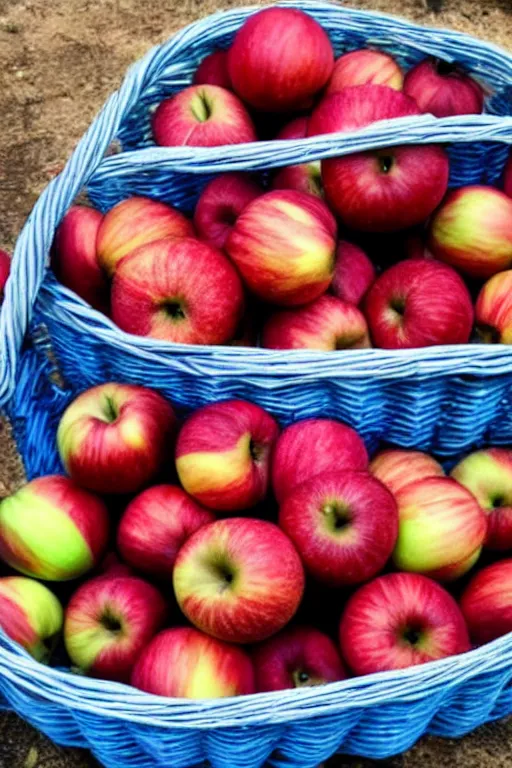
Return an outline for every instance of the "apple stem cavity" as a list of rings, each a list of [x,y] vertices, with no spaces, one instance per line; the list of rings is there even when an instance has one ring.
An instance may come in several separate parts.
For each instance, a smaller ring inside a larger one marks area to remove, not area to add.
[[[413,626],[409,626],[405,628],[402,634],[403,640],[408,644],[413,646],[417,646],[421,639],[421,631]]]
[[[101,619],[101,623],[105,629],[109,632],[113,634],[117,634],[121,632],[122,628],[122,623],[118,618],[111,614],[107,614],[109,613],[103,615]]]
[[[327,503],[323,506],[322,511],[332,529],[336,532],[344,530],[351,522],[351,517],[348,510],[345,506],[335,503]]]
[[[115,422],[118,417],[118,410],[116,405],[112,397],[106,395],[104,406],[104,414],[107,422],[111,423]]]
[[[191,110],[194,116],[199,122],[204,123],[211,117],[212,113],[211,105],[207,97],[204,93],[199,93],[196,98],[193,99],[191,103]]]
[[[252,438],[249,444],[249,450],[251,458],[257,463],[262,457],[264,453],[264,447],[256,443]]]
[[[388,174],[392,169],[394,165],[394,160],[393,156],[389,155],[380,155],[378,159],[380,169],[384,174]]]
[[[476,330],[479,338],[483,343],[496,344],[501,342],[501,334],[499,330],[493,326],[481,324],[477,326]]]
[[[178,300],[171,300],[162,305],[165,312],[168,317],[175,321],[180,321],[185,319],[186,315],[182,305]]]
[[[391,309],[395,311],[398,315],[403,316],[405,313],[405,308],[406,304],[404,298],[393,298],[390,304]]]

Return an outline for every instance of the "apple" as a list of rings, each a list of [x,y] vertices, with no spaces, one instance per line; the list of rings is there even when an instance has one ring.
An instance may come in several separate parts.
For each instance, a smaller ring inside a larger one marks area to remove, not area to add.
[[[444,477],[428,477],[406,485],[395,496],[398,505],[399,523],[398,537],[393,556],[395,564],[399,569],[423,574],[441,581],[453,580],[467,572],[477,561],[487,533],[487,523],[486,516],[472,493],[453,479]]]
[[[433,259],[434,257],[429,250],[425,241],[425,237],[423,232],[420,233],[412,233],[406,237],[404,245],[404,252],[406,257],[412,259],[421,258]]]
[[[112,286],[112,318],[119,328],[128,333],[180,344],[222,344],[233,337],[244,312],[244,290],[236,269],[222,252],[196,239],[188,238],[180,240],[160,240],[141,247],[119,264]]]
[[[441,465],[431,456],[420,451],[400,449],[388,449],[380,452],[374,457],[369,466],[369,471],[378,479],[395,495],[411,483],[415,483],[429,477],[444,477],[444,471]]]
[[[107,510],[103,502],[92,494],[82,489],[67,477],[54,475],[36,478],[11,495],[0,502],[0,559],[23,574],[47,581],[66,581],[77,578],[90,570],[99,563],[107,544],[109,523]]]
[[[241,400],[229,400],[208,405],[194,412],[185,422],[178,436],[176,447],[176,467],[180,481],[186,491],[200,503],[211,509],[226,511],[237,511],[251,507],[266,497],[269,483],[269,470],[271,455],[279,430],[277,423],[265,410],[255,404]]]
[[[57,440],[59,453],[66,470],[73,480],[82,486],[101,493],[129,493],[137,491],[157,474],[167,457],[176,428],[176,418],[172,407],[160,394],[144,387],[126,384],[106,383],[92,388],[82,393],[67,407],[58,425]]]
[[[512,200],[499,190],[484,186],[466,186],[453,191],[449,194],[431,221],[429,232],[429,249],[437,258],[458,269],[465,274],[477,278],[488,278],[499,272],[512,267]]]
[[[310,349],[326,351],[367,348],[371,346],[365,317],[357,307],[334,296],[324,295],[307,305],[274,313],[265,323],[262,333],[262,347],[274,349]]]
[[[63,620],[63,612],[61,604],[55,595],[45,586],[34,580],[22,577],[2,577],[0,581],[0,627],[8,637],[19,644],[32,656],[38,661],[45,663],[49,661],[56,639],[62,628]]]
[[[512,632],[512,559],[506,559],[488,566],[476,574],[472,579],[462,595],[460,603],[472,640],[479,645],[484,644]]]
[[[468,343],[473,325],[473,307],[469,292],[460,276],[450,267],[433,260],[423,259],[409,259],[393,265],[378,278],[367,294],[364,306],[372,340],[375,346],[387,349],[407,349],[446,344]]]
[[[326,85],[334,67],[334,53],[328,35],[314,19],[299,9],[277,7],[266,9],[251,15],[237,32],[228,54],[228,69],[233,88],[243,100],[255,108],[272,112],[286,112],[306,108],[312,104],[314,96]]]
[[[335,219],[325,204],[319,199],[311,195],[293,190],[275,190],[264,194],[248,205],[238,219],[226,243],[227,253],[236,265],[249,289],[260,298],[271,303],[287,306],[294,306],[310,302],[326,291],[333,277],[337,228]]]
[[[170,579],[178,552],[185,541],[202,526],[215,520],[214,515],[202,507],[180,488],[172,485],[158,485],[145,490],[129,503],[121,519],[117,534],[117,547],[123,559],[134,568],[154,577]]]
[[[370,49],[361,49],[348,52],[339,57],[335,63],[333,71],[325,93],[325,96],[340,91],[347,87],[371,84],[387,86],[398,91],[402,90],[404,78],[403,72],[397,62],[390,56],[383,52]]]
[[[222,642],[192,628],[178,627],[163,631],[155,637],[144,651],[135,666],[131,680],[133,686],[149,693],[166,697],[198,699],[206,699],[228,697],[253,693],[255,689],[253,664],[246,652],[236,646]]]
[[[363,471],[368,468],[368,455],[364,442],[354,429],[338,421],[330,419],[314,418],[299,421],[285,428],[277,440],[272,461],[272,486],[277,500],[280,504],[298,485],[322,473],[347,469],[350,470]]]
[[[336,254],[336,262],[334,276],[330,289],[338,298],[355,305],[359,305],[376,279],[375,269],[371,261],[363,250],[352,243],[343,240],[339,242]]]
[[[162,626],[167,616],[167,607],[163,598],[155,587],[137,577],[108,573],[83,584],[73,595],[65,611],[64,636],[66,649],[72,663],[83,672],[100,678],[122,682],[129,682],[134,664],[150,641]]]
[[[475,314],[476,330],[479,337],[484,343],[493,343],[512,344],[512,269],[498,273],[489,279],[482,287],[478,295],[475,307]]]
[[[112,277],[120,261],[127,255],[143,245],[166,238],[177,239],[194,236],[193,226],[179,211],[163,203],[143,197],[131,197],[115,206],[105,215],[100,225],[97,236],[97,254],[98,262],[108,275]]]
[[[439,118],[468,114],[479,114],[483,112],[484,93],[481,86],[455,63],[433,58],[427,58],[408,71],[404,79],[403,88],[404,93],[415,99],[422,112],[430,113]]]
[[[248,174],[239,173],[222,174],[206,185],[198,200],[194,215],[194,225],[199,238],[214,247],[222,249],[239,216],[249,203],[261,195],[264,191],[251,178]]]
[[[178,554],[173,575],[174,590],[179,606],[187,619],[199,629],[221,640],[237,643],[253,643],[262,641],[282,629],[296,613],[302,598],[304,587],[304,572],[299,556],[290,539],[276,525],[263,520],[248,518],[231,518],[214,522],[201,528],[186,541]]]
[[[189,146],[208,147],[237,144],[256,141],[257,137],[252,120],[244,105],[234,93],[217,85],[204,84],[191,86],[179,92],[159,105],[152,118],[153,135],[157,146]]]
[[[512,197],[512,151],[508,159],[507,163],[505,167],[503,179],[503,187],[504,191],[507,196]]]
[[[261,692],[310,687],[343,680],[347,675],[336,646],[329,636],[313,627],[300,626],[284,629],[278,634],[256,647],[252,655],[254,665],[257,691]]]
[[[320,161],[312,161],[312,162],[291,166],[287,166],[277,171],[271,182],[272,189],[291,189],[315,195],[319,197],[323,197],[323,188],[321,178],[321,165]],[[307,134],[308,117],[301,117],[294,120],[286,125],[276,136],[276,140],[295,140],[305,138]]]
[[[4,294],[4,289],[10,272],[11,260],[7,252],[0,249],[0,302],[2,301]]]
[[[212,85],[219,86],[225,89],[231,89],[231,82],[228,70],[228,52],[222,51],[215,51],[204,58],[198,67],[194,75],[193,81],[194,85]]]
[[[347,603],[340,622],[339,635],[342,656],[356,676],[401,669],[467,652],[470,648],[468,633],[463,616],[454,598],[442,587],[430,579],[417,574],[405,573],[395,573],[384,575],[359,588]]]

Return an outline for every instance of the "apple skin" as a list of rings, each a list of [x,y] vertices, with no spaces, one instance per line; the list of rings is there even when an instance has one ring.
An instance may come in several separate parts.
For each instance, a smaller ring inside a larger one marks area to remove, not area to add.
[[[439,118],[468,114],[479,114],[483,112],[484,93],[482,87],[473,79],[458,67],[442,60],[431,58],[427,58],[408,71],[404,79],[403,88],[404,93],[415,99],[422,112],[430,113]]]
[[[66,409],[59,424],[57,435],[58,450],[66,470],[73,480],[82,486],[101,493],[129,493],[137,491],[151,480],[161,468],[172,445],[177,426],[176,417],[170,404],[159,394],[147,388],[128,384],[107,383],[92,388],[79,395]]]
[[[77,578],[90,570],[99,563],[106,547],[109,530],[108,512],[103,501],[79,487],[68,477],[53,475],[32,480],[15,493],[0,503],[0,559],[23,574],[47,581],[66,581]]]
[[[378,278],[367,294],[364,306],[372,340],[375,346],[387,349],[408,349],[435,345],[468,343],[471,334],[474,314],[470,294],[461,277],[450,267],[433,260],[423,259],[408,259],[392,266]]]
[[[145,490],[129,503],[120,521],[117,536],[117,547],[124,561],[130,564],[133,568],[151,576],[164,579],[170,579],[178,552],[185,541],[202,526],[214,521],[214,515],[202,507],[184,491],[176,485],[158,485]]]
[[[484,343],[491,343],[512,344],[512,269],[498,273],[489,279],[482,287],[478,295],[475,307],[475,318],[477,334]]]
[[[310,349],[326,351],[369,348],[371,346],[365,317],[357,307],[334,296],[324,295],[305,306],[274,313],[266,322],[262,332],[262,346],[271,349]]]
[[[490,187],[479,185],[463,187],[449,193],[443,204],[432,219],[429,230],[429,249],[437,258],[454,267],[469,276],[477,278],[488,278],[499,272],[512,267],[512,200],[499,190]]]
[[[461,609],[466,621],[471,638],[475,644],[480,645],[490,642],[512,631],[512,559],[505,559],[481,569],[472,579],[462,595],[460,602]]]
[[[375,269],[371,261],[363,250],[354,244],[342,240],[338,244],[334,277],[330,289],[338,298],[357,306],[361,303],[369,289],[376,279]]]
[[[466,573],[477,561],[487,533],[487,518],[472,493],[451,478],[441,477],[428,477],[405,486],[396,495],[399,518],[399,532],[393,556],[395,565],[401,570],[420,573],[440,581],[450,581]]]
[[[401,669],[470,651],[470,643],[464,619],[454,598],[437,583],[421,575],[408,573],[385,574],[361,587],[348,601],[341,619],[339,630],[340,645],[343,657],[354,674],[363,675]]]
[[[408,485],[422,480],[428,477],[444,477],[444,471],[441,465],[432,457],[425,453],[419,451],[399,449],[388,449],[380,452],[374,457],[369,466],[369,471],[378,479],[395,495]]]
[[[509,156],[507,163],[505,167],[503,179],[503,188],[504,192],[507,196],[512,197],[512,152]]]
[[[321,164],[319,160],[292,166],[287,166],[277,171],[271,182],[271,189],[292,189],[314,195],[323,198],[323,188],[321,178]],[[300,117],[287,124],[276,136],[276,140],[295,140],[307,137],[308,117]]]
[[[365,85],[369,84],[386,86],[398,91],[402,91],[404,76],[400,67],[392,57],[380,51],[368,49],[360,49],[346,53],[339,57],[335,63],[333,71],[325,93],[325,96],[340,91],[347,87]]]
[[[305,579],[301,561],[291,540],[276,525],[262,520],[249,518],[230,518],[205,525],[189,538],[178,553],[173,576],[174,591],[180,608],[190,622],[199,629],[221,640],[236,643],[255,643],[266,639],[284,627],[296,613],[303,595]]]
[[[37,661],[45,663],[49,661],[54,642],[63,625],[63,609],[57,597],[45,586],[34,580],[22,577],[2,577],[0,581],[0,626],[7,636],[22,646]]]
[[[322,473],[347,469],[364,472],[368,467],[368,455],[364,442],[354,429],[338,421],[318,418],[299,421],[285,428],[277,440],[272,460],[272,486],[277,500],[280,504],[298,485]]]
[[[208,244],[219,249],[223,249],[237,219],[247,205],[262,194],[263,190],[246,173],[226,173],[217,177],[206,186],[200,196],[195,209],[194,218],[194,225],[199,238]]]
[[[215,85],[204,84],[191,86],[179,92],[159,105],[152,118],[152,129],[156,144],[162,146],[189,146],[208,147],[238,144],[256,141],[257,137],[253,122],[244,105],[233,92]]]
[[[317,686],[346,679],[347,675],[336,646],[329,636],[312,627],[298,626],[299,627],[286,628],[254,649],[252,656],[255,672],[257,692],[263,692]]]
[[[185,490],[200,503],[211,509],[225,511],[237,511],[250,508],[265,498],[268,489],[271,456],[279,430],[277,423],[265,410],[255,404],[241,400],[231,400],[211,404],[199,409],[186,420],[178,436],[176,447],[176,467],[180,481]]]
[[[112,286],[112,318],[119,328],[128,333],[174,343],[211,345],[225,343],[233,337],[244,312],[244,290],[236,269],[221,251],[196,239],[187,238],[179,240],[159,240],[140,247],[119,264]]]
[[[97,234],[97,254],[98,262],[108,275],[112,277],[120,261],[127,255],[143,245],[166,238],[180,239],[186,237],[194,237],[194,230],[191,222],[171,206],[143,197],[131,197],[114,206],[104,217]]]
[[[236,265],[249,289],[260,298],[271,303],[287,306],[296,306],[310,302],[326,291],[333,277],[337,227],[335,219],[325,204],[319,199],[311,195],[293,190],[275,190],[264,194],[248,205],[238,219],[226,243],[227,253]]]
[[[228,54],[228,67],[233,88],[243,100],[258,109],[273,112],[284,112],[297,110],[310,106],[314,97],[327,83],[334,67],[334,53],[328,35],[314,19],[300,10],[276,7],[263,10],[249,17],[237,33]]]
[[[135,666],[131,680],[133,686],[154,695],[176,698],[209,699],[251,694],[255,691],[253,663],[245,651],[235,646],[220,641],[192,628],[178,627],[162,631],[155,637],[144,651]]]
[[[373,577],[382,570],[393,552],[398,532],[398,518],[397,505],[393,496],[383,484],[368,473],[345,470],[338,470],[317,475],[299,485],[286,496],[279,509],[279,524],[295,545],[307,572],[318,581],[337,588],[361,583]]]
[[[0,249],[0,303],[3,299],[5,285],[10,274],[11,260],[7,252]]]
[[[194,75],[193,81],[194,85],[213,85],[221,87],[228,90],[232,88],[228,68],[228,51],[215,51],[204,58],[198,67]]]

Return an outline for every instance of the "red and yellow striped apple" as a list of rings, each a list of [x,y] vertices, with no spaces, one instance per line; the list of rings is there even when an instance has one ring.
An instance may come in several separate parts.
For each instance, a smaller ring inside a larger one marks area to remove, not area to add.
[[[263,191],[248,174],[240,173],[228,173],[222,174],[206,185],[198,200],[194,214],[194,225],[199,238],[214,247],[222,249],[238,218],[248,204],[261,195]]]
[[[288,166],[278,169],[271,182],[271,189],[290,189],[323,197],[323,188],[321,178],[321,161],[311,161],[311,162],[292,166]],[[294,120],[283,128],[275,138],[279,140],[292,140],[305,138],[307,134],[308,117],[302,117]]]
[[[340,241],[336,253],[336,262],[334,276],[330,289],[335,296],[347,302],[357,305],[361,303],[376,278],[375,269],[371,261],[363,250],[357,246],[346,241]]]
[[[34,580],[22,577],[5,577],[0,579],[0,628],[14,641],[20,644],[32,656],[38,661],[45,662],[49,660],[56,640],[62,628],[63,620],[63,612],[61,604],[55,595],[45,586]]]
[[[472,579],[462,595],[460,604],[473,642],[480,645],[490,642],[502,636],[512,632],[512,559],[506,559],[488,566],[477,573]]]
[[[512,269],[498,273],[489,279],[482,287],[478,295],[475,307],[475,314],[476,330],[481,340],[486,343],[512,344]]]
[[[370,463],[369,471],[387,487],[394,495],[411,483],[415,483],[429,477],[444,476],[444,471],[441,465],[431,456],[420,451],[400,449],[389,449],[379,452]]]
[[[5,285],[10,274],[11,260],[8,254],[4,251],[0,249],[0,302],[3,298]]]
[[[483,112],[484,92],[481,86],[455,63],[433,58],[427,58],[408,71],[404,79],[403,88],[404,93],[411,97],[416,101],[422,112],[429,113],[439,118],[468,114],[479,114]]]
[[[200,63],[194,75],[193,81],[194,85],[215,85],[227,89],[231,89],[231,81],[228,70],[228,51],[219,50],[207,55]]]
[[[365,85],[369,84],[386,86],[398,91],[402,90],[404,80],[404,76],[400,67],[393,57],[381,51],[369,49],[360,49],[345,53],[336,60],[332,74],[324,95],[329,95],[340,91],[347,87]]]

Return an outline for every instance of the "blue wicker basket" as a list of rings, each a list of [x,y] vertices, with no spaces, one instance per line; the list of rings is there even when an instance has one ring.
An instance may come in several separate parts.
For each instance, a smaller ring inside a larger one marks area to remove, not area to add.
[[[270,168],[372,148],[408,143],[444,143],[451,156],[451,185],[499,182],[512,137],[512,57],[494,47],[460,34],[422,28],[378,14],[359,12],[317,2],[295,2],[318,19],[330,33],[337,52],[370,44],[389,51],[407,66],[430,54],[462,62],[488,89],[485,115],[437,120],[427,116],[383,122],[353,134],[210,149],[150,147],[149,107],[188,83],[199,60],[214,48],[226,46],[251,10],[229,11],[192,25],[133,67],[80,143],[62,174],[44,191],[19,238],[0,320],[0,401],[10,417],[29,478],[61,469],[55,449],[55,428],[64,407],[76,393],[96,383],[112,379],[146,384],[158,389],[183,411],[211,401],[234,396],[250,399],[269,409],[283,423],[314,415],[333,416],[354,425],[372,448],[382,441],[432,450],[442,457],[454,458],[475,445],[512,443],[512,348],[482,345],[433,348],[413,351],[364,350],[338,353],[274,352],[268,350],[170,345],[127,335],[56,282],[48,268],[48,255],[56,226],[82,187],[103,211],[130,194],[144,194],[190,210],[204,183],[215,173],[230,170],[264,171]],[[204,702],[159,699],[120,685],[80,677],[39,665],[0,633],[0,706],[14,709],[60,744],[89,747],[108,768],[192,768],[208,762],[215,768],[258,768],[264,765],[312,768],[337,751],[381,758],[406,750],[424,732],[455,737],[512,712],[512,635],[468,654],[397,673],[380,674],[314,689]],[[114,156],[104,157],[113,139],[120,139],[124,151]]]

